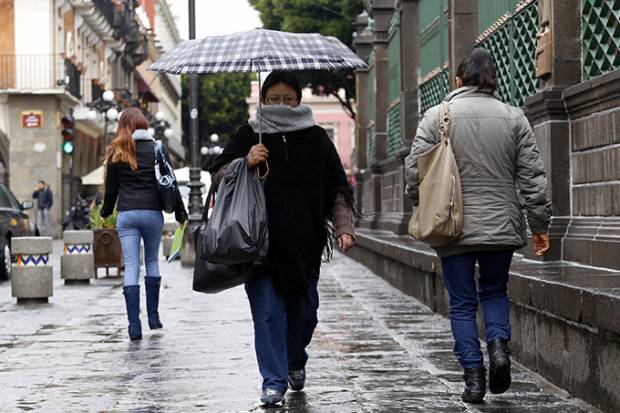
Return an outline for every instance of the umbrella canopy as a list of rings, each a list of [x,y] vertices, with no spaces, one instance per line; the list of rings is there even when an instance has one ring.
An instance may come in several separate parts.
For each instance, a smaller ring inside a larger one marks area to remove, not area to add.
[[[268,72],[276,70],[311,70],[357,68],[367,67],[366,63],[335,37],[328,37],[315,33],[291,33],[262,29],[256,29],[251,31],[219,36],[211,36],[200,39],[186,41],[177,45],[150,66],[148,70],[173,74],[196,74],[230,72]]]

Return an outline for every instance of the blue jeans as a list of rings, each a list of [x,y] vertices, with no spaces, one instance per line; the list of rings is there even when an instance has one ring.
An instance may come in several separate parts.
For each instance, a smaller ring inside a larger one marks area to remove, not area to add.
[[[455,342],[454,352],[463,368],[466,369],[483,367],[483,357],[480,347],[476,319],[477,315],[478,301],[482,306],[485,328],[486,342],[497,339],[510,340],[511,335],[509,303],[507,292],[508,274],[514,250],[504,250],[502,251],[485,251],[462,254],[442,258],[442,262],[444,283],[449,293],[451,327]],[[476,261],[479,265],[478,287],[476,287],[475,272]]]
[[[287,379],[288,371],[305,368],[308,357],[305,348],[309,345],[315,328],[317,324],[317,311],[319,304],[317,287],[318,275],[318,270],[315,277],[308,281],[307,298],[286,299],[279,295],[273,286],[271,276],[264,274],[248,281],[245,286],[250,303],[254,323],[255,339],[255,348],[260,372],[263,378],[262,389],[275,389],[285,394],[288,386]]]
[[[150,277],[160,277],[158,258],[159,248],[162,236],[163,228],[163,215],[161,211],[151,210],[128,210],[118,212],[116,224],[116,228],[120,238],[125,267],[124,278],[124,286],[130,286],[139,285],[140,265],[140,240],[144,239],[144,254],[146,270],[146,275]]]

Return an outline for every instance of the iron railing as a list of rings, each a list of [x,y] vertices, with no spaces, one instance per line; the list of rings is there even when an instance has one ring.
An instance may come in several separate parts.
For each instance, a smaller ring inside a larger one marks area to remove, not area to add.
[[[39,54],[35,55],[25,54],[20,55],[10,54],[0,55],[0,89],[40,90],[41,89],[65,89],[77,98],[81,98],[81,76],[75,65],[68,60],[62,59],[61,55],[47,54]]]
[[[402,145],[400,104],[395,104],[387,111],[387,154],[388,158],[393,158],[399,153]]]
[[[375,133],[375,129],[376,128],[372,127],[367,129],[367,161],[368,165],[372,165],[376,160],[376,150]]]
[[[582,46],[583,78],[586,80],[620,68],[620,0],[582,0]]]
[[[501,100],[515,106],[522,106],[526,98],[536,93],[538,84],[535,71],[536,37],[538,30],[538,0],[522,1],[513,14],[507,14],[478,38],[477,46],[490,50],[493,56],[498,84],[497,94]]]
[[[449,79],[447,70],[438,70],[420,85],[420,114],[424,114],[427,110],[441,102],[449,92],[450,85],[449,84]]]

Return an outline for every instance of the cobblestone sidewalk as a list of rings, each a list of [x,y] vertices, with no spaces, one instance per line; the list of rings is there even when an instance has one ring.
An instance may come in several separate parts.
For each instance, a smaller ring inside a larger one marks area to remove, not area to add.
[[[48,306],[18,307],[10,300],[10,283],[0,283],[0,411],[83,412],[230,412],[263,411],[257,404],[260,384],[253,348],[253,333],[248,303],[243,288],[238,288],[215,295],[191,293],[191,270],[162,262],[163,285],[161,314],[165,329],[149,332],[143,312],[144,339],[139,344],[131,344],[126,336],[126,322],[120,279],[100,279],[87,286],[65,286],[56,277],[54,296]],[[516,366],[512,391],[500,396],[489,395],[485,404],[475,407],[468,406],[460,401],[461,384],[459,367],[454,360],[448,321],[393,288],[366,268],[340,255],[322,269],[320,320],[310,351],[311,358],[308,367],[308,385],[305,392],[288,394],[286,407],[275,411],[307,412],[598,412],[593,408],[567,395],[521,367]]]

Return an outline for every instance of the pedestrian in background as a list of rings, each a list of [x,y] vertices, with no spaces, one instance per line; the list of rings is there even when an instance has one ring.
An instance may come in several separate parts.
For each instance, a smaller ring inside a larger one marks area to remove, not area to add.
[[[32,195],[33,199],[37,199],[37,209],[36,224],[42,236],[49,236],[49,211],[53,205],[54,200],[53,198],[53,194],[48,184],[41,179],[37,184],[36,188]]]
[[[298,392],[305,387],[307,354],[305,350],[311,341],[316,324],[319,301],[317,287],[323,251],[331,248],[331,240],[335,239],[344,253],[354,245],[354,208],[352,192],[336,149],[324,129],[316,125],[310,107],[301,104],[302,89],[293,73],[276,71],[268,76],[261,89],[262,109],[262,127],[255,119],[244,125],[232,136],[229,143],[210,169],[214,175],[214,183],[218,182],[226,165],[236,158],[246,157],[249,167],[265,172],[267,161],[269,169],[264,188],[268,215],[269,245],[268,261],[245,286],[254,322],[256,354],[260,372],[263,378],[261,402],[266,406],[282,405],[287,388]],[[263,143],[259,144],[259,127],[263,132]]]
[[[125,265],[123,290],[129,323],[128,332],[131,340],[138,340],[142,338],[141,322],[139,317],[140,307],[140,289],[139,285],[140,265],[140,244],[143,239],[146,271],[145,281],[148,322],[150,329],[158,329],[163,327],[158,313],[161,278],[159,270],[158,252],[163,230],[163,208],[157,186],[155,174],[155,140],[148,132],[149,122],[138,108],[128,108],[123,111],[119,121],[117,137],[111,142],[106,153],[106,164],[105,193],[101,214],[104,218],[112,214],[118,198],[116,228],[119,234]],[[175,211],[176,220],[181,223],[187,220],[187,215],[178,190]]]
[[[468,403],[481,403],[486,392],[486,373],[479,341],[476,319],[478,304],[482,306],[489,363],[489,390],[496,394],[506,392],[511,382],[508,343],[511,337],[507,286],[510,264],[515,251],[527,245],[526,226],[519,195],[523,198],[536,256],[543,256],[550,247],[547,233],[551,215],[550,203],[547,197],[547,181],[543,165],[531,127],[522,110],[503,103],[494,96],[497,85],[491,53],[478,47],[458,67],[456,79],[457,88],[444,99],[449,102],[450,136],[461,179],[463,203],[463,231],[459,238],[450,245],[436,249],[442,263],[444,283],[449,293],[451,327],[455,342],[454,351],[464,371],[465,390],[461,398]],[[408,194],[416,206],[418,202],[418,172],[416,158],[427,151],[439,141],[440,104],[426,111],[412,144],[411,154],[405,160],[405,172]],[[476,283],[475,272],[477,262],[479,269],[479,276]]]

